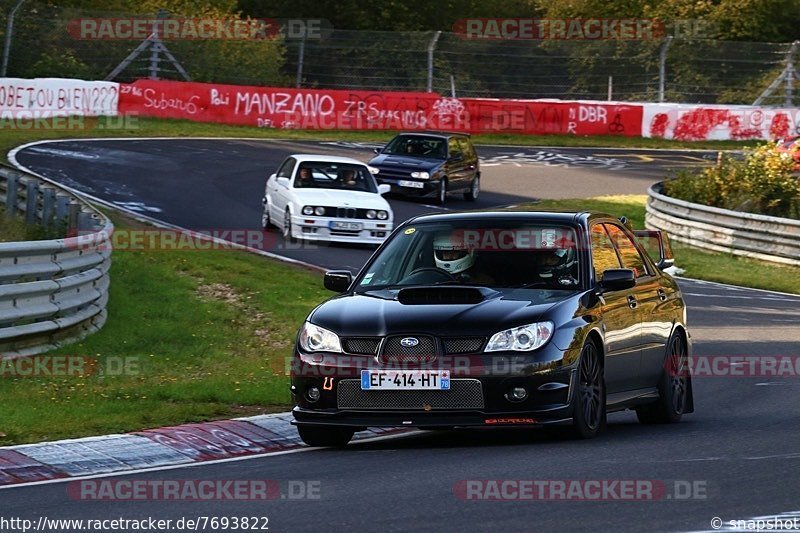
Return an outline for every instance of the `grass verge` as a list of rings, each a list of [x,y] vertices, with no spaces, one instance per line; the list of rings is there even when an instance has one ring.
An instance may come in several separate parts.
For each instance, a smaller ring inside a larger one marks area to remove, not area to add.
[[[128,431],[173,424],[286,410],[290,402],[285,366],[297,328],[311,308],[330,293],[323,290],[319,273],[238,251],[146,252],[117,251],[113,255],[108,321],[103,329],[80,342],[47,354],[72,356],[69,361],[87,359],[87,375],[20,377],[23,368],[0,362],[0,395],[5,406],[0,422],[0,445]],[[114,217],[118,229],[137,223]]]
[[[5,152],[18,145],[38,140],[69,138],[108,137],[246,137],[272,139],[356,141],[367,142],[386,142],[397,132],[391,131],[308,130],[285,130],[203,123],[183,120],[136,117],[128,117],[124,120],[112,117],[101,117],[65,122],[74,126],[69,128],[14,129],[0,129],[0,150]],[[564,147],[658,148],[681,149],[705,149],[716,150],[737,149],[758,144],[758,141],[678,141],[661,139],[612,136],[538,135],[505,134],[474,134],[474,141],[479,144],[499,144]]]

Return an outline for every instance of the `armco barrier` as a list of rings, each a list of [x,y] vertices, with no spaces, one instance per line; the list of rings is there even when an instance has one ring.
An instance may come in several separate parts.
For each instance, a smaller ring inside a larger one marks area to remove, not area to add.
[[[23,356],[42,352],[78,339],[102,327],[105,322],[108,296],[112,224],[105,216],[74,195],[53,183],[4,165],[0,165],[0,201],[5,208],[6,215],[22,213],[27,222],[59,227],[81,237],[35,241],[0,243],[0,358]]]
[[[665,230],[670,234],[671,239],[698,247],[714,251],[725,252],[772,262],[794,265],[800,265],[800,221],[728,210],[696,204],[663,195],[663,181],[649,187],[645,223],[647,228]]]

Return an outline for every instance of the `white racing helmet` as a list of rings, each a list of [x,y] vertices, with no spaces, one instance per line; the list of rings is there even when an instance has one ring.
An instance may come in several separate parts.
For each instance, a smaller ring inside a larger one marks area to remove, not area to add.
[[[475,263],[475,252],[464,244],[463,239],[456,238],[452,235],[447,233],[443,233],[436,236],[433,243],[434,256],[436,267],[444,270],[452,274],[458,274],[470,268]]]

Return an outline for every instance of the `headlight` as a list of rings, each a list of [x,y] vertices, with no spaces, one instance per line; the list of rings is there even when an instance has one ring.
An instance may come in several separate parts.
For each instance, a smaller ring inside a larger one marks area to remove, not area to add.
[[[317,326],[309,322],[305,322],[299,336],[299,342],[300,346],[304,351],[311,352],[342,352],[340,341],[336,334],[326,329]]]
[[[484,352],[507,351],[532,351],[542,346],[551,338],[554,326],[553,322],[545,321],[531,324],[498,332],[492,336],[487,345]]]
[[[317,207],[314,209],[314,213],[318,216],[322,216],[325,215],[325,208],[323,207]]]
[[[366,218],[371,219],[377,218],[376,217],[376,211],[374,210],[368,210],[366,213]]]
[[[304,206],[302,210],[302,213],[305,215],[312,215],[314,212],[314,208],[311,206]]]
[[[381,210],[377,212],[377,218],[381,220],[387,220],[388,218],[388,212],[386,211]]]
[[[368,166],[369,172],[374,175],[379,174],[380,170],[379,168]]]
[[[429,179],[431,175],[427,172],[412,172],[411,175],[412,178],[425,179]]]

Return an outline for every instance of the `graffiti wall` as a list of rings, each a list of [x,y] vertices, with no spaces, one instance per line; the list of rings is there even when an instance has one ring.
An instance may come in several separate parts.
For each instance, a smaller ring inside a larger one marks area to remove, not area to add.
[[[85,116],[113,116],[117,114],[119,101],[119,83],[112,82],[51,78],[22,79],[16,78],[0,78],[0,115],[4,118],[33,118],[74,115]]]

